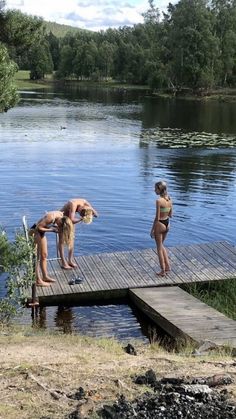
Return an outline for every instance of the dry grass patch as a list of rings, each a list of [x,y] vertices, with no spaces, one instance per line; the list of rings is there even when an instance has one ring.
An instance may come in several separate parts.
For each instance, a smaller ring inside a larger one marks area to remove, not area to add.
[[[165,352],[158,344],[146,345],[138,341],[132,343],[137,351],[137,356],[127,354],[123,349],[124,344],[119,343],[114,339],[96,339],[72,335],[58,335],[47,333],[35,333],[26,329],[22,329],[0,336],[0,355],[1,359],[0,376],[0,418],[6,419],[25,418],[64,418],[77,407],[78,401],[68,397],[83,387],[92,410],[95,410],[104,403],[112,402],[119,394],[125,394],[128,399],[136,397],[146,391],[147,387],[134,384],[132,377],[138,374],[144,374],[149,369],[153,369],[158,377],[169,376],[181,377],[208,376],[221,373],[228,373],[236,378],[236,371],[233,359],[219,354],[213,357],[197,358]],[[230,385],[231,390],[236,399],[236,385]]]

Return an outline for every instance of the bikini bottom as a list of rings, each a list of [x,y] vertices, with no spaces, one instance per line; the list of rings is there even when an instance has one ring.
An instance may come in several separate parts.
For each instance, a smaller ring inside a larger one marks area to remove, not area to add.
[[[31,229],[29,230],[33,231],[33,230],[38,233],[39,233],[39,234],[42,239],[45,235],[45,232],[43,232],[37,229],[37,225],[35,224],[29,228]]]
[[[169,223],[169,218],[161,220],[159,218],[159,222],[160,222],[166,226],[166,229],[168,227]]]

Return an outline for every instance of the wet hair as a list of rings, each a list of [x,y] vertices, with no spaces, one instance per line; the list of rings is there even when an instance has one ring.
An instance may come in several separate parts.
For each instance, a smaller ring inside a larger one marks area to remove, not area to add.
[[[88,211],[86,209],[82,209],[80,212],[80,216],[83,217],[86,215],[86,211]]]
[[[166,182],[162,181],[160,181],[155,184],[155,188],[159,190],[160,196],[168,201],[170,200],[170,196],[169,198],[167,191],[167,186]]]
[[[81,217],[82,217],[82,221],[87,224],[90,224],[93,220],[93,210],[90,208],[86,208],[88,209],[82,209],[80,213]]]
[[[70,218],[66,216],[64,216],[61,218],[61,222],[59,226],[59,231],[61,234],[62,239],[62,243],[70,247],[72,246],[74,238],[74,227],[72,222]]]

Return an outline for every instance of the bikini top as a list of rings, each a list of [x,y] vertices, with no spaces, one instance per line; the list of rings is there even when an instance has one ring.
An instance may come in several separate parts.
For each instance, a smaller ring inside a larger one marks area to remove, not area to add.
[[[171,209],[171,207],[161,207],[160,210],[161,213],[169,213]]]

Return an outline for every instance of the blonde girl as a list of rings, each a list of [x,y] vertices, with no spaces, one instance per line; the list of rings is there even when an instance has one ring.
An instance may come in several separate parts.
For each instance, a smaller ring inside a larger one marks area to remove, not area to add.
[[[44,287],[48,286],[56,280],[50,277],[47,270],[47,264],[48,250],[46,234],[45,233],[49,232],[53,232],[57,233],[60,222],[63,217],[63,212],[59,211],[50,211],[45,214],[39,221],[32,226],[30,230],[30,234],[34,236],[34,240],[37,247],[36,277],[36,285]]]
[[[74,245],[74,226],[70,218],[66,216],[64,216],[60,221],[58,228],[59,241],[58,248],[62,263],[62,268],[66,269],[70,269],[70,267],[66,260],[64,253],[64,248],[65,244],[67,246],[69,250],[69,255]]]
[[[173,210],[173,206],[172,201],[167,191],[167,185],[164,181],[160,181],[155,184],[155,193],[160,196],[156,201],[156,214],[153,223],[151,231],[151,237],[155,239],[157,248],[157,252],[159,260],[161,271],[156,274],[159,276],[165,276],[168,271],[170,271],[170,265],[167,251],[164,246],[164,242],[166,238],[167,234],[169,230],[169,220],[172,216]]]

